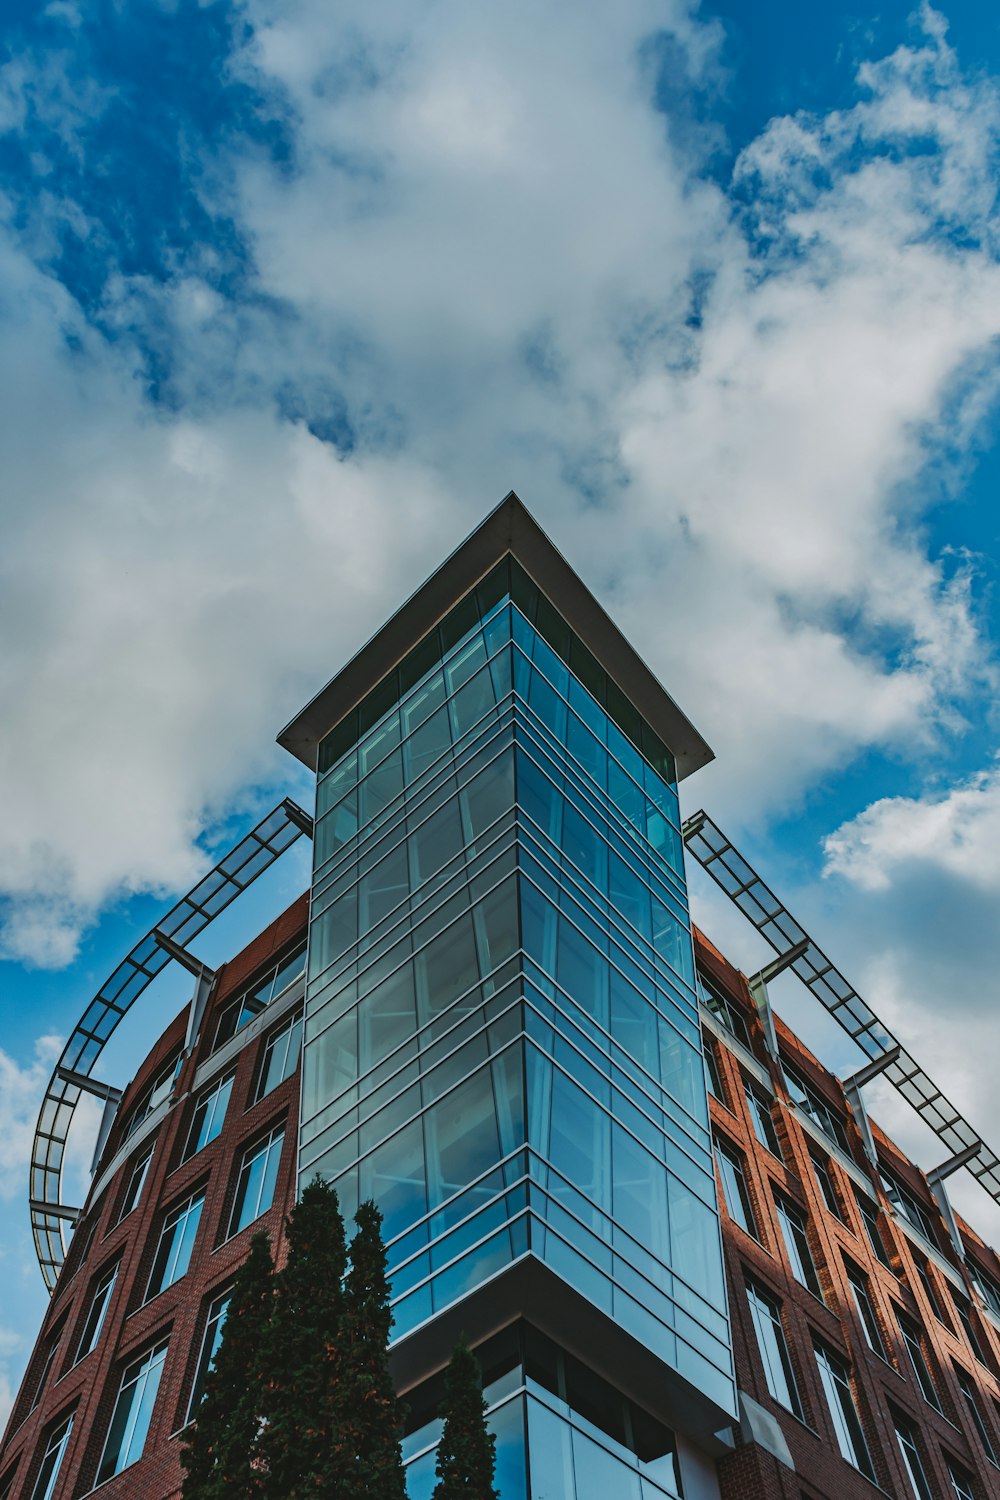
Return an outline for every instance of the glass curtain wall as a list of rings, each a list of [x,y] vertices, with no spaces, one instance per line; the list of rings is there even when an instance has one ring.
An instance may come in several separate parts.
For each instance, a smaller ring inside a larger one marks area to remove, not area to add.
[[[394,1297],[395,1336],[404,1334],[522,1255],[535,1255],[723,1407],[733,1409],[732,1368],[674,770],[671,755],[511,559],[495,569],[323,743],[320,757],[306,1005],[299,1171],[303,1183],[319,1172],[337,1185],[346,1213],[371,1196],[383,1211]]]

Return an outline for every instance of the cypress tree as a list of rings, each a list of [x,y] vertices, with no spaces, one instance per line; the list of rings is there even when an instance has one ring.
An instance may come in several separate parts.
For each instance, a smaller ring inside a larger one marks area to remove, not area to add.
[[[266,1475],[264,1497],[271,1500],[343,1500],[345,1483],[354,1468],[354,1453],[342,1415],[344,1391],[343,1328],[346,1251],[344,1227],[335,1189],[317,1177],[309,1184],[287,1220],[288,1261],[276,1279],[274,1311],[267,1350],[268,1378],[265,1400],[266,1425],[259,1443]]]
[[[495,1438],[486,1425],[481,1372],[478,1361],[463,1338],[455,1347],[446,1375],[446,1395],[442,1411],[445,1421],[437,1452],[436,1469],[437,1481],[432,1500],[499,1500],[494,1482],[495,1464]]]
[[[186,1473],[182,1491],[183,1500],[260,1500],[263,1480],[256,1455],[261,1424],[263,1380],[261,1360],[270,1324],[273,1299],[273,1266],[266,1234],[260,1232],[252,1239],[250,1255],[238,1274],[232,1290],[220,1342],[188,1439],[179,1456]]]
[[[405,1500],[406,1492],[400,1442],[401,1413],[389,1370],[387,1348],[391,1323],[385,1249],[381,1235],[382,1216],[373,1202],[362,1203],[356,1215],[357,1232],[351,1244],[351,1267],[346,1280],[345,1317],[345,1422],[355,1456],[352,1478],[337,1500]]]

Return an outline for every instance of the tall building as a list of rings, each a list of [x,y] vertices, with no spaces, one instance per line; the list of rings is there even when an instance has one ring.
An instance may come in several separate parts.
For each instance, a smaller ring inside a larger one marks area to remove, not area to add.
[[[461,1332],[479,1349],[497,1444],[501,1500],[850,1500],[871,1495],[968,1500],[1000,1495],[1000,1261],[952,1212],[942,1182],[956,1163],[993,1172],[981,1141],[955,1154],[929,1182],[868,1119],[860,1090],[875,1073],[896,1068],[911,1094],[926,1078],[843,985],[832,990],[871,1064],[842,1085],[771,1012],[765,985],[778,966],[802,965],[814,991],[836,972],[804,938],[749,980],[689,924],[684,841],[744,905],[756,879],[702,815],[681,829],[677,783],[712,758],[707,745],[513,495],[508,498],[278,737],[317,776],[315,818],[283,802],[132,950],[84,1012],[45,1094],[32,1160],[31,1209],[39,1260],[53,1296],[0,1452],[0,1500],[173,1500],[180,1492],[179,1448],[223,1329],[229,1289],[257,1228],[266,1227],[280,1261],[284,1219],[300,1187],[318,1172],[335,1184],[347,1213],[371,1196],[383,1211],[393,1290],[393,1371],[410,1409],[405,1449],[412,1500],[431,1497],[443,1365]],[[313,838],[312,889],[216,972],[196,958],[198,933],[301,834]],[[94,1076],[105,1040],[166,963],[188,968],[194,991],[123,1094]],[[75,1107],[87,1092],[106,1102],[89,1196],[79,1210],[60,1201],[63,1149]],[[965,1125],[929,1093],[947,1141]],[[754,896],[763,930],[779,908]]]

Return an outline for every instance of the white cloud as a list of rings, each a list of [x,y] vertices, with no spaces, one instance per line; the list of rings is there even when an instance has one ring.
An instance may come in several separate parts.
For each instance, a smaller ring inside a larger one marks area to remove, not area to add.
[[[897,875],[920,870],[949,875],[993,893],[1000,889],[1000,768],[991,767],[943,793],[933,792],[921,797],[898,797],[879,799],[824,839],[827,873],[842,875],[866,891],[888,890]]]
[[[6,506],[0,576],[3,820],[0,859],[5,955],[50,966],[65,963],[94,915],[128,893],[184,888],[206,865],[199,835],[242,797],[249,811],[293,768],[271,746],[276,730],[509,486],[517,487],[715,745],[721,759],[697,792],[743,821],[792,806],[821,776],[872,746],[921,751],[961,725],[962,697],[990,678],[966,572],[929,553],[920,529],[927,459],[974,429],[994,391],[990,351],[1000,325],[992,198],[997,91],[963,78],[930,11],[924,40],[866,68],[854,109],[774,121],[738,162],[735,191],[753,194],[754,224],[654,108],[650,35],[668,32],[699,88],[717,78],[716,33],[678,4],[639,0],[582,15],[578,7],[348,6],[257,1],[248,11],[257,30],[232,67],[283,102],[295,127],[293,165],[281,172],[247,151],[202,163],[205,201],[231,214],[256,256],[255,298],[233,302],[207,282],[212,246],[195,246],[170,282],[112,277],[101,312],[120,337],[103,343],[56,279],[39,271],[11,226],[3,240]],[[150,407],[133,333],[140,327],[170,353],[169,406]],[[41,203],[30,245],[49,238],[75,205]],[[354,436],[347,457],[312,434],[339,423]],[[29,86],[66,101],[50,70]],[[18,128],[16,76],[3,117]]]

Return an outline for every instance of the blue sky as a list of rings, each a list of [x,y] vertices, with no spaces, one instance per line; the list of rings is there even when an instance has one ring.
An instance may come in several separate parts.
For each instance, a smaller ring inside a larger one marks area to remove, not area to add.
[[[613,7],[413,3],[57,1],[8,5],[0,64],[0,431],[2,450],[0,825],[0,1227],[0,1399],[18,1379],[44,1300],[27,1233],[26,1156],[53,1048],[125,950],[243,827],[285,793],[308,799],[304,776],[273,744],[275,732],[489,507],[516,487],[714,746],[719,759],[683,788],[687,812],[703,803],[745,846],[858,985],[994,1141],[1000,1138],[992,1056],[1000,827],[997,719],[1000,246],[995,188],[1000,120],[1000,28],[987,5],[806,7],[787,0],[621,0]],[[124,1080],[149,1033],[186,995],[167,981],[104,1069]],[[738,919],[696,881],[695,915],[748,968],[758,957]],[[297,893],[304,866],[291,859],[240,916],[248,931]],[[778,1003],[839,1065],[851,1062],[787,981]],[[930,1166],[929,1149],[892,1098],[878,1099],[884,1120]],[[210,962],[240,941],[237,918],[202,946]],[[989,1206],[964,1187],[961,1206],[998,1238]],[[79,1140],[72,1187],[84,1191],[87,1141]]]

